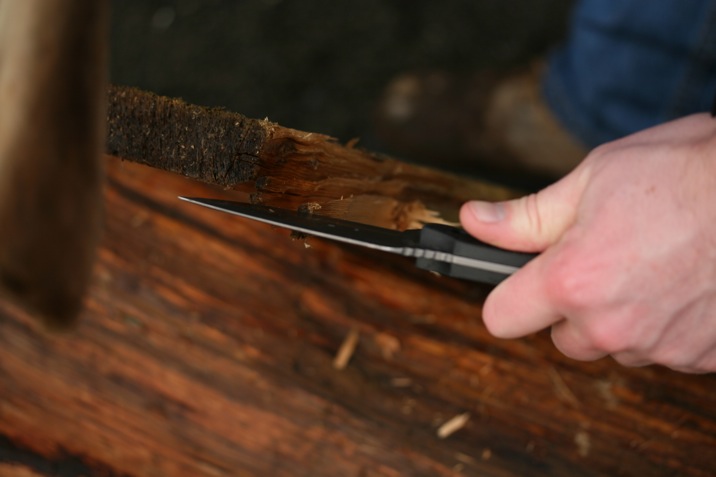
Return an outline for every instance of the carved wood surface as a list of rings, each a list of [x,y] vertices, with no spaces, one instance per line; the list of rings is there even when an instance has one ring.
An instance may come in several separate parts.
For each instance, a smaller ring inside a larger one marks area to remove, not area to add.
[[[176,195],[245,198],[246,194],[221,190],[165,172],[111,159],[105,197],[106,214],[104,235],[84,316],[75,332],[59,335],[46,334],[36,322],[8,304],[0,303],[0,475],[15,476],[500,476],[708,476],[716,469],[716,377],[690,376],[658,368],[626,369],[609,359],[583,364],[559,355],[545,333],[511,342],[491,338],[480,321],[480,308],[489,288],[429,274],[413,267],[410,260],[318,240],[292,241],[284,231],[180,202]],[[357,334],[357,346],[342,370],[334,368],[334,360],[347,336]]]
[[[515,192],[500,186],[408,163],[358,148],[353,141],[344,145],[325,135],[287,128],[266,120],[251,119],[236,113],[188,104],[178,99],[164,97],[132,88],[113,86],[109,92],[107,152],[113,155],[247,194],[252,202],[293,209],[310,205],[315,213],[396,229],[419,228],[423,222],[457,221],[457,210],[461,203],[472,198],[481,197],[496,200],[514,196]]]

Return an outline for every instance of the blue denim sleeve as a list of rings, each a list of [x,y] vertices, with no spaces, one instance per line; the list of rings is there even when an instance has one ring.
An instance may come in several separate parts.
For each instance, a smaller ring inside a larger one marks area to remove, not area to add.
[[[563,125],[589,148],[665,121],[696,112],[710,111],[716,89],[716,0],[582,0],[575,5],[568,41],[551,55],[543,82],[543,90],[546,101]]]

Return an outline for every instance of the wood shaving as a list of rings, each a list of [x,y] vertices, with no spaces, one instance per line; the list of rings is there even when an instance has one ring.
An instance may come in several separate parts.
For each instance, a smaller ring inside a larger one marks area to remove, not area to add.
[[[359,333],[356,328],[352,328],[341,345],[336,355],[333,363],[333,367],[338,370],[342,370],[345,369],[354,353],[359,340]]]
[[[453,417],[440,426],[437,431],[437,435],[440,439],[444,439],[461,429],[466,425],[470,418],[470,413],[463,413]]]

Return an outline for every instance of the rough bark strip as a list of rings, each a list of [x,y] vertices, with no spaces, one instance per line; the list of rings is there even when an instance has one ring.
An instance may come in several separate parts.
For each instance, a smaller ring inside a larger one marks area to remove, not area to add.
[[[416,228],[427,222],[456,221],[459,204],[472,198],[499,200],[513,196],[514,192],[494,185],[403,162],[354,147],[353,143],[344,146],[328,136],[286,128],[265,120],[255,120],[219,109],[206,108],[130,88],[112,86],[109,91],[108,134],[107,152],[116,156],[248,194],[252,201],[288,208],[297,208],[311,204],[316,213],[399,229]]]
[[[257,179],[258,154],[270,133],[271,123],[258,121],[219,109],[212,109],[191,105],[177,99],[170,99],[132,88],[110,87],[108,97],[108,125],[107,152],[122,158],[180,174],[190,178],[230,188],[237,184]]]

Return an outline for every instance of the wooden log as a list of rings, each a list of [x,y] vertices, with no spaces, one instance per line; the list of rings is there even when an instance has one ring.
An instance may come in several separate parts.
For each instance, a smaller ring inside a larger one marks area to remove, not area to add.
[[[434,275],[415,268],[409,259],[320,240],[291,241],[286,231],[180,202],[177,195],[234,198],[255,193],[255,180],[213,186],[133,163],[109,157],[105,228],[84,317],[73,334],[50,335],[20,309],[0,301],[0,472],[37,476],[344,476],[631,476],[709,476],[716,467],[716,377],[680,374],[656,367],[627,369],[606,358],[589,364],[570,360],[557,352],[545,332],[520,340],[497,340],[489,335],[480,321],[481,305],[490,288]],[[336,359],[348,336],[358,336],[350,355]],[[304,196],[286,200],[296,207]]]
[[[457,222],[457,211],[461,203],[472,198],[501,199],[514,196],[516,191],[400,161],[356,148],[354,142],[344,145],[325,135],[286,128],[266,120],[249,119],[239,114],[187,104],[180,100],[162,97],[135,89],[114,86],[109,89],[108,152],[116,156],[241,192],[247,200],[293,209],[309,207],[316,213],[397,229],[418,228],[425,222]]]
[[[481,323],[480,310],[487,288],[415,270],[410,260],[312,239],[309,248],[290,239],[285,231],[178,202],[176,195],[229,196],[225,191],[139,165],[111,160],[106,198],[107,220],[86,312],[74,334],[48,335],[32,319],[8,303],[0,303],[0,462],[43,476],[357,476],[708,476],[716,466],[716,376],[689,376],[658,368],[626,369],[608,359],[582,364],[559,355],[545,334],[505,342],[490,337]],[[332,363],[345,338],[355,328],[360,341],[346,367],[339,372]],[[442,440],[437,431],[455,416],[466,413],[470,416],[461,428]]]

